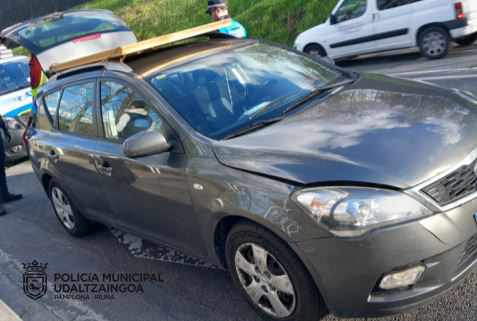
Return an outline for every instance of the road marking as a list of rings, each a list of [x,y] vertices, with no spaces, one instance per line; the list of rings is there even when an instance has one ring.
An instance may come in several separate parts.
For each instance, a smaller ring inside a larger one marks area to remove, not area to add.
[[[49,281],[47,283],[48,290],[44,297],[38,301],[43,307],[61,319],[84,321],[109,321],[105,317],[93,310],[81,301],[77,300],[53,300],[54,293],[61,295],[66,295],[66,293],[53,291],[55,285]],[[21,263],[7,253],[0,249],[0,270],[5,277],[18,286],[18,291],[23,292],[23,267]],[[50,305],[51,302],[54,302],[54,306]]]
[[[0,298],[0,321],[22,321],[18,315],[3,301]]]
[[[395,73],[389,75],[396,76],[412,75],[421,74],[428,74],[435,73],[448,72],[467,71],[472,71],[476,70],[477,72],[477,67],[470,67],[466,68],[448,69],[433,70],[427,71],[415,71],[411,72]]]
[[[410,79],[423,80],[439,80],[458,79],[466,79],[477,78],[477,74],[473,74],[475,75],[457,75],[445,76],[427,77],[412,78]]]

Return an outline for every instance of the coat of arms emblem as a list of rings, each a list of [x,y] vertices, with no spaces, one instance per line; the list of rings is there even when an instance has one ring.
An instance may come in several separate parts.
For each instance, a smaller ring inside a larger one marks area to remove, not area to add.
[[[47,274],[45,271],[47,267],[48,263],[43,264],[39,263],[36,260],[29,264],[22,263],[26,272],[23,275],[23,289],[25,294],[32,299],[36,300],[42,297],[46,293],[47,289]]]

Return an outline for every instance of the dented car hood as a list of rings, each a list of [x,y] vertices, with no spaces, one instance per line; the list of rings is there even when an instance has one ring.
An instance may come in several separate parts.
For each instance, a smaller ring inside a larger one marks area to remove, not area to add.
[[[311,106],[272,125],[240,137],[214,143],[213,147],[219,161],[228,166],[301,184],[357,182],[385,185],[404,189],[418,184],[440,173],[467,156],[477,146],[477,102],[469,95],[425,83],[372,74],[363,74],[360,79],[327,99]]]

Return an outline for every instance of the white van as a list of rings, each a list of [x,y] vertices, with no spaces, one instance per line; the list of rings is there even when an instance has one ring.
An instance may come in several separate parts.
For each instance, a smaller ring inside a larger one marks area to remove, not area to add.
[[[325,23],[318,25],[300,34],[295,41],[295,48],[306,53],[334,58],[350,57],[362,54],[397,49],[419,46],[422,54],[431,59],[443,58],[447,54],[452,40],[463,46],[472,44],[477,38],[477,0],[340,0]]]

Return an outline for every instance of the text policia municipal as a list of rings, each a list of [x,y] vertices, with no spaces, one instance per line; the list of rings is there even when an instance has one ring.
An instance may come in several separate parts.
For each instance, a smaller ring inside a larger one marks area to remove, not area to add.
[[[54,273],[54,290],[56,299],[73,299],[77,296],[71,294],[86,293],[90,293],[103,294],[102,299],[115,299],[111,294],[118,293],[122,293],[145,292],[141,283],[150,282],[164,282],[160,274],[138,273],[103,274],[89,273],[65,274]],[[83,294],[80,299],[88,299]],[[99,298],[97,294],[95,298]]]

